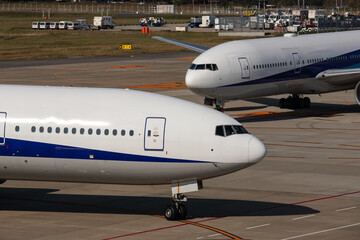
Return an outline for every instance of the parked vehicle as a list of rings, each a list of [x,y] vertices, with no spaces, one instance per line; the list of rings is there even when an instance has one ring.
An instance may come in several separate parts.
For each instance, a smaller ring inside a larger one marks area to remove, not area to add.
[[[68,29],[68,24],[73,22],[67,21],[60,21],[59,25],[59,29],[66,30],[64,29]]]
[[[154,18],[152,22],[152,25],[155,26],[163,26],[165,23],[164,19],[161,17],[159,18]]]
[[[74,23],[72,22],[68,24],[68,30],[80,30],[82,28],[80,24],[81,23],[75,22]]]
[[[115,23],[113,21],[111,16],[95,16],[93,20],[93,22],[94,28],[99,30],[102,29],[109,29],[109,28],[113,29],[115,27]]]
[[[40,22],[40,29],[50,29],[50,22]]]
[[[207,16],[202,16],[202,22],[199,26],[199,27],[206,28],[210,28],[214,26],[215,24],[215,16],[209,15]]]
[[[40,22],[33,22],[32,25],[32,29],[39,29],[40,27]]]
[[[59,29],[59,22],[51,22],[50,25],[50,29],[54,29],[52,30],[57,29],[55,30]]]

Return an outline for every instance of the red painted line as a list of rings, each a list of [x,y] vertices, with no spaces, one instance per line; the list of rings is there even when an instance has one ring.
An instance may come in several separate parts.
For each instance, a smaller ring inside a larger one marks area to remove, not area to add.
[[[354,192],[346,193],[320,198],[309,200],[294,203],[286,204],[280,204],[277,206],[261,209],[238,213],[239,214],[247,214],[251,213],[260,212],[286,207],[293,205],[298,205],[306,203],[314,202],[324,200],[336,198],[355,194],[360,194],[360,191],[356,191]],[[178,224],[180,225],[176,225],[168,227],[153,229],[140,232],[117,236],[115,237],[103,239],[104,240],[108,240],[125,237],[135,235],[141,234],[149,232],[157,231],[171,228],[180,227],[189,224]],[[217,217],[202,220],[193,222],[191,223],[201,223],[220,219],[232,216],[230,214],[229,216]]]
[[[298,143],[302,143],[315,144],[321,144],[323,143],[316,142],[312,142],[298,141],[283,141],[286,142]]]

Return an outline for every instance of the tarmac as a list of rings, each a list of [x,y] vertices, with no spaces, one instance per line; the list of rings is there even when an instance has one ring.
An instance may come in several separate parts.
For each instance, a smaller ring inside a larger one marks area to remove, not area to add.
[[[99,240],[122,239],[256,239],[279,240],[302,239],[339,239],[358,240],[360,235],[360,107],[356,103],[353,90],[326,94],[309,96],[313,102],[311,108],[295,110],[278,108],[278,100],[286,95],[261,98],[244,101],[233,101],[226,104],[225,113],[233,117],[243,124],[245,128],[263,141],[268,149],[267,156],[259,163],[247,169],[221,177],[205,180],[203,190],[188,194],[188,219],[184,221],[166,221],[162,215],[171,195],[170,185],[140,186],[22,181],[8,181],[0,186],[0,240],[26,239],[31,240],[53,239],[89,239]],[[185,72],[197,54],[188,52],[178,53],[114,57],[59,59],[55,60],[0,61],[0,84],[13,84],[128,88],[168,95],[202,104],[202,98],[189,91],[184,84]]]

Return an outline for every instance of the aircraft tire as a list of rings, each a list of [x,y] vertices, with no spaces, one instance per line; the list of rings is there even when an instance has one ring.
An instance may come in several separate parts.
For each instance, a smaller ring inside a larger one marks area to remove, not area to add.
[[[309,108],[311,104],[311,102],[310,98],[306,97],[304,99],[304,106],[305,108]]]
[[[186,207],[182,204],[179,204],[178,207],[178,216],[179,218],[177,219],[181,220],[185,220],[187,215],[187,211]]]
[[[164,213],[166,219],[171,221],[173,220],[177,220],[179,215],[179,213],[173,204],[171,204],[167,206]]]

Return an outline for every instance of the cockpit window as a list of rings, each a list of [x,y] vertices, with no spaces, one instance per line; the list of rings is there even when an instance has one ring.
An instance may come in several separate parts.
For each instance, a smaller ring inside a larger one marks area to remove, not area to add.
[[[217,71],[218,69],[217,65],[215,64],[201,64],[195,65],[197,64],[191,64],[190,68],[188,69],[193,70],[204,70]]]
[[[240,125],[221,125],[216,127],[216,131],[215,135],[220,136],[225,136],[223,137],[230,136],[236,134],[248,134],[247,130],[242,126]]]
[[[205,64],[200,64],[196,66],[196,70],[204,70],[205,68]]]
[[[223,126],[217,126],[216,129],[216,135],[219,136],[225,136]]]

